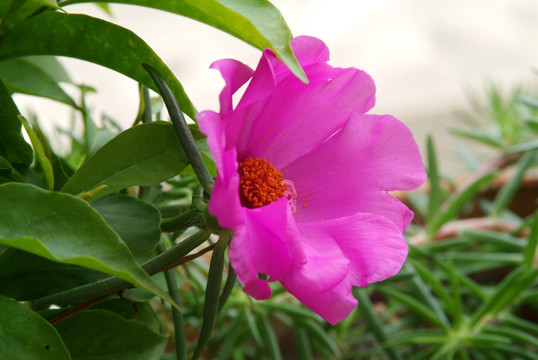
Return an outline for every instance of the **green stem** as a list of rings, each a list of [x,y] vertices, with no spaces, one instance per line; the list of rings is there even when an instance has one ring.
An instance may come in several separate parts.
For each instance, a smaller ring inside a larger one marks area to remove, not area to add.
[[[186,359],[186,343],[183,318],[181,311],[175,307],[171,307],[172,311],[172,317],[174,324],[175,344],[176,360],[182,360]],[[178,288],[173,269],[169,269],[171,270],[164,271],[164,274],[170,296],[177,305],[180,306],[180,301]],[[158,248],[158,252],[161,254],[165,252],[165,248],[161,242]]]
[[[194,226],[201,225],[203,222],[203,214],[199,210],[195,209],[191,209],[179,215],[167,218],[164,218],[161,222],[161,230],[164,232],[172,232],[189,228],[189,227]]]
[[[194,360],[199,358],[211,336],[211,333],[216,322],[219,306],[219,301],[221,290],[222,276],[223,272],[225,251],[232,237],[231,231],[223,231],[213,251],[210,264],[206,289],[205,298],[203,320],[197,345],[192,358]]]
[[[147,123],[151,122],[152,113],[151,110],[151,101],[150,97],[149,90],[146,86],[142,86],[143,97],[144,105],[142,120],[142,123]]]
[[[132,286],[129,282],[115,277],[109,277],[104,279],[58,293],[35,300],[34,303],[37,306],[52,304],[60,304],[81,302],[93,298],[109,294],[112,294]],[[207,240],[212,231],[204,230],[193,235],[174,246],[167,251],[144,263],[142,267],[150,276],[161,271],[169,266]]]
[[[171,90],[167,84],[157,71],[147,64],[142,64],[154,81],[160,92],[166,106],[175,128],[186,155],[200,183],[206,192],[210,195],[214,184],[214,181],[204,163],[201,155],[196,146],[194,139],[176,100]]]

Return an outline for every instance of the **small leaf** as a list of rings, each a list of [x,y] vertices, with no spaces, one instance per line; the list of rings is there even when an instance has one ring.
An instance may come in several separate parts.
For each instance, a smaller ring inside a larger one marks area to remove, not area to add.
[[[43,173],[46,185],[49,190],[54,190],[54,181],[52,165],[50,159],[46,155],[44,147],[40,139],[32,127],[24,117],[19,115],[19,119],[23,125],[31,141],[38,161]]]
[[[132,186],[137,185],[150,186],[179,174],[188,165],[187,160],[175,133],[172,124],[161,122],[153,122],[133,127],[119,134],[101,148],[79,168],[62,189],[66,193],[76,194],[89,191],[101,185],[106,185],[107,188],[98,193],[96,197],[101,197],[105,195]]]
[[[86,310],[60,323],[56,327],[70,352],[73,360],[82,359],[119,360],[157,360],[161,358],[168,338],[156,332],[147,325],[137,320],[127,320],[113,312],[105,310]]]
[[[6,297],[0,296],[0,359],[29,359],[52,360],[70,360],[71,358],[56,329],[40,316],[24,306]]]
[[[82,266],[115,276],[147,290],[172,303],[167,294],[154,284],[150,277],[137,265],[128,248],[119,237],[85,201],[70,195],[46,191],[29,184],[11,183],[0,185],[0,219],[0,244],[6,245],[38,255],[57,262]]]

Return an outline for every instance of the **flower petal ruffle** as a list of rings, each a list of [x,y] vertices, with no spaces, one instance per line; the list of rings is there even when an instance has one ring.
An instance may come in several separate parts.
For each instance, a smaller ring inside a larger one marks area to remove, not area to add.
[[[381,216],[363,213],[358,213],[348,217],[343,217],[329,221],[299,224],[302,243],[314,249],[320,249],[316,252],[310,252],[307,264],[301,269],[294,268],[280,280],[284,287],[302,302],[329,322],[333,324],[340,321],[348,315],[357,303],[351,294],[351,286],[365,286],[370,283],[383,280],[396,274],[401,268],[407,255],[408,248],[402,234],[395,224]],[[340,281],[335,282],[335,274],[340,270],[336,265],[327,270],[328,264],[337,264],[338,253],[341,259],[340,263],[346,263],[345,276]],[[315,269],[320,264],[325,264],[319,269]],[[320,287],[329,284],[333,286]],[[325,257],[325,261],[319,257]]]

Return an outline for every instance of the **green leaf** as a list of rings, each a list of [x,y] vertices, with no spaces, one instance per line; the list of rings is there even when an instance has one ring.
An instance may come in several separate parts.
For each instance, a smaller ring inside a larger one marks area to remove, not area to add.
[[[281,58],[297,77],[306,82],[306,76],[297,61],[289,45],[292,36],[291,32],[278,9],[267,0],[185,0],[181,1],[171,0],[106,0],[101,2],[128,4],[145,6],[185,16],[204,23],[226,32],[246,42],[259,49],[271,48],[279,58]],[[68,0],[63,5],[87,2],[93,2],[90,0]]]
[[[513,340],[523,344],[523,343],[538,348],[538,338],[526,332],[506,326],[490,325],[483,328],[482,331],[485,333],[504,336],[512,339]]]
[[[395,289],[385,286],[381,288],[382,292],[388,296],[394,298],[395,300],[405,304],[412,310],[419,314],[428,320],[445,330],[449,331],[449,326],[444,323],[441,319],[439,319],[435,313],[419,301],[409,295]]]
[[[105,310],[86,310],[60,323],[56,327],[70,352],[73,359],[128,360],[157,360],[161,358],[168,338],[156,332],[149,326],[137,320],[127,320],[113,312]]]
[[[383,349],[390,358],[394,360],[399,360],[403,358],[393,347],[385,345],[389,338],[388,334],[380,318],[378,317],[368,296],[365,289],[361,288],[356,288],[354,293],[359,301],[358,306],[364,319],[374,334],[376,339],[383,347]]]
[[[524,264],[528,269],[532,268],[534,262],[538,260],[537,255],[538,241],[538,212],[536,212],[533,219],[530,224],[530,233],[527,241],[527,245],[524,251]]]
[[[17,302],[0,295],[0,359],[13,360],[38,359],[43,360],[70,360],[71,358],[56,329],[40,316]]]
[[[158,122],[153,122],[136,126],[119,134],[100,149],[78,169],[61,190],[66,193],[77,194],[90,191],[101,185],[106,185],[107,188],[98,193],[97,198],[133,185],[141,185],[146,186],[153,185],[179,174],[187,166],[187,160],[172,125],[168,123]]]
[[[47,11],[23,21],[6,33],[0,40],[0,60],[31,55],[52,55],[72,57],[95,63],[119,72],[145,85],[153,90],[157,90],[151,78],[141,66],[142,61],[147,63],[157,70],[170,86],[181,108],[189,117],[194,118],[196,112],[178,80],[170,70],[148,45],[140,38],[131,31],[108,22],[84,15],[74,14],[65,14],[51,11]]]
[[[16,58],[7,60],[0,62],[0,77],[6,84],[11,92],[14,92],[44,97],[61,102],[71,106],[76,107],[76,103],[57,83],[62,80],[53,77],[47,70],[48,64],[40,64],[37,60],[32,61],[26,58]]]
[[[32,163],[33,157],[33,151],[29,144],[24,139],[21,132],[21,123],[18,118],[19,112],[8,91],[4,84],[0,79],[0,119],[2,119],[0,122],[0,155],[13,165],[17,164],[21,166],[28,167]]]
[[[20,175],[18,171],[5,159],[1,156],[0,157],[0,184],[2,183],[14,181],[17,182],[25,182],[24,178]]]
[[[538,274],[538,268],[530,269],[526,269],[523,267],[519,267],[506,276],[501,283],[496,286],[495,290],[490,296],[476,311],[471,318],[470,323],[470,327],[479,326],[498,314],[497,313],[512,303],[523,290],[527,289],[530,284],[535,281]]]
[[[115,276],[147,290],[172,303],[171,299],[151,279],[136,263],[129,250],[121,239],[85,201],[67,194],[49,192],[29,184],[10,183],[0,185],[0,219],[0,244],[6,245],[38,255],[57,262],[82,266]]]
[[[453,196],[449,201],[444,211],[440,211],[435,214],[427,225],[426,228],[426,234],[429,239],[433,238],[439,229],[448,221],[456,217],[460,211],[469,201],[472,197],[490,183],[496,175],[493,173],[488,173],[478,179],[472,184]]]
[[[39,137],[32,127],[24,117],[19,115],[19,119],[23,125],[30,139],[36,155],[38,161],[43,173],[46,186],[50,190],[54,190],[54,181],[52,165],[50,159],[46,155],[45,151],[44,146]]]
[[[269,318],[264,312],[257,312],[257,322],[259,329],[261,335],[264,340],[265,347],[268,351],[270,358],[274,360],[282,360],[282,356],[277,338],[274,330],[270,323]]]
[[[156,208],[142,201],[127,195],[112,195],[99,199],[91,204],[100,214],[109,226],[116,232],[127,245],[133,254],[138,263],[148,260],[151,256],[153,251],[159,242],[161,233],[160,228],[160,214]]]
[[[26,300],[33,300],[101,279],[107,275],[90,269],[67,264],[61,264],[33,254],[23,251],[13,249],[9,256],[5,255],[0,256],[0,261],[2,265],[0,268],[0,293],[5,296],[21,301]]]
[[[532,151],[525,154],[517,164],[516,171],[512,177],[501,189],[497,195],[494,202],[494,207],[493,216],[499,216],[502,211],[507,207],[510,201],[516,193],[519,187],[524,173],[527,169],[534,161],[536,157],[537,151]]]
[[[427,218],[430,219],[434,218],[440,211],[440,207],[443,199],[443,192],[440,183],[440,179],[438,167],[437,162],[437,157],[432,137],[428,136],[427,140],[428,168],[428,178],[430,185],[430,190],[428,206],[428,211],[426,214]]]

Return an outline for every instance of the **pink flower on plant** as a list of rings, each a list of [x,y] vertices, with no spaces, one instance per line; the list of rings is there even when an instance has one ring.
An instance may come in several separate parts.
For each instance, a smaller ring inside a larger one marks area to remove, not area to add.
[[[425,174],[419,150],[408,128],[392,116],[365,114],[375,103],[375,85],[369,74],[354,68],[335,68],[328,65],[329,51],[323,42],[313,37],[299,37],[292,40],[291,45],[309,80],[308,85],[302,82],[269,50],[265,50],[255,71],[240,62],[228,59],[215,62],[212,66],[220,71],[226,84],[220,95],[220,113],[205,111],[198,115],[200,129],[207,135],[209,146],[215,160],[218,172],[209,207],[210,212],[217,217],[221,226],[233,230],[234,235],[229,252],[231,263],[247,293],[256,299],[266,299],[272,294],[267,281],[279,281],[294,296],[330,323],[334,324],[344,319],[358,303],[352,294],[352,286],[362,286],[391,277],[399,271],[407,256],[407,247],[403,234],[414,214],[402,203],[389,195],[386,191],[415,189],[425,181]],[[237,106],[233,107],[232,95],[250,79],[249,85]]]

